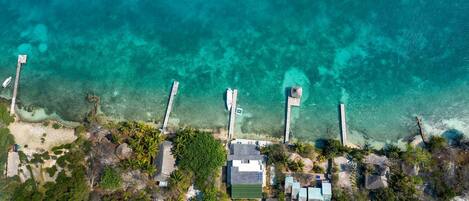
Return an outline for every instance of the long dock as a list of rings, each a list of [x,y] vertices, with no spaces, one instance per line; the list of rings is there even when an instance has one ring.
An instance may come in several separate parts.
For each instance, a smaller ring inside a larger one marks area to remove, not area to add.
[[[299,107],[300,105],[301,100],[300,98],[296,98],[289,96],[288,95],[287,100],[286,110],[285,125],[284,142],[286,145],[289,141],[290,133],[291,115],[291,108],[292,106],[296,106]]]
[[[173,81],[172,87],[169,98],[166,110],[164,119],[163,124],[161,128],[161,130],[164,134],[166,131],[169,120],[169,117],[173,107],[174,98],[177,94],[179,83],[178,81]]]
[[[235,127],[236,117],[237,100],[238,90],[236,89],[235,88],[232,92],[232,105],[230,110],[230,114],[228,132],[228,138],[229,142],[232,138],[233,139]]]
[[[16,74],[14,86],[12,99],[11,102],[10,113],[11,115],[15,114],[15,109],[16,99],[18,91],[20,74],[21,68],[23,64],[26,64],[27,59],[27,55],[18,55],[18,58],[16,70]]]
[[[341,128],[340,126],[341,139],[342,145],[345,146],[347,145],[347,127],[346,120],[345,105],[341,103],[339,107],[340,113],[340,120]]]

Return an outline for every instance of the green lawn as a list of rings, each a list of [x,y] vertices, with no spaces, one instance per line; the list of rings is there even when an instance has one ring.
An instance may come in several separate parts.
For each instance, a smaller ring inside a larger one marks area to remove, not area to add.
[[[262,185],[260,184],[239,184],[237,185],[233,185],[231,188],[231,197],[234,199],[245,198],[249,199],[254,198],[262,198]]]

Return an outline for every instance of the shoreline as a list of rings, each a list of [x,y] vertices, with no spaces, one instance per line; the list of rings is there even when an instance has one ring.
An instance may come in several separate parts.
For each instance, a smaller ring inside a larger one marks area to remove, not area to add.
[[[66,127],[73,128],[82,124],[82,122],[76,121],[69,121],[62,118],[57,114],[55,112],[51,114],[47,114],[45,109],[40,107],[32,108],[32,111],[27,111],[21,102],[17,106],[16,116],[20,122],[29,123],[40,123],[50,121],[56,121]],[[367,139],[367,136],[355,130],[349,130],[349,139],[346,145],[353,147],[361,147],[367,143],[377,149],[383,148],[387,144],[393,144],[404,149],[407,143],[418,144],[420,143],[418,137],[410,133],[407,135],[394,141],[380,141],[373,139]],[[278,137],[265,133],[236,133],[234,139],[265,140],[280,143],[283,141],[283,137]],[[454,128],[445,128],[441,125],[424,122],[424,128],[427,132],[429,136],[434,135],[444,135],[445,132],[452,129],[459,130]],[[218,138],[227,140],[226,138],[227,128],[216,126],[211,128],[198,128],[198,129],[211,132],[215,135],[224,136]],[[133,121],[127,119],[119,118],[115,118],[108,116],[98,108],[97,116],[106,122],[112,122]],[[190,127],[190,125],[181,124],[179,118],[170,118],[168,129],[175,131],[179,128]],[[314,145],[316,141],[324,138],[313,139],[315,140],[298,138],[292,138],[292,142],[302,141],[310,143]],[[146,121],[140,120],[134,120],[151,124],[157,127],[161,125],[161,122]],[[0,98],[2,102],[9,103],[11,100],[3,96]],[[464,127],[464,122],[459,120],[459,128]],[[338,132],[335,139],[340,139],[340,135]],[[447,121],[456,125],[456,120],[451,122]],[[463,135],[468,136],[465,132],[461,132]],[[414,138],[414,139],[409,141],[408,140]]]

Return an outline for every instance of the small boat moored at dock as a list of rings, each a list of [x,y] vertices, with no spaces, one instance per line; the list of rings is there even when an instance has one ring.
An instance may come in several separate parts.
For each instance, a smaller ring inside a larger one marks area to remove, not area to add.
[[[12,79],[11,75],[10,77],[6,78],[3,83],[2,86],[4,88],[8,87],[10,84]]]
[[[226,107],[228,111],[230,111],[232,106],[233,96],[233,92],[231,88],[228,88],[226,91]]]

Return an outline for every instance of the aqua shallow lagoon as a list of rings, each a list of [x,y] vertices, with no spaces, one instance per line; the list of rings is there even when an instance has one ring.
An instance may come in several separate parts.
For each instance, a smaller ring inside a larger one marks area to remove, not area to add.
[[[347,105],[349,127],[353,133],[378,141],[394,141],[409,134],[414,128],[413,115],[423,115],[430,131],[439,132],[447,128],[455,128],[467,133],[469,125],[468,93],[469,69],[469,7],[467,1],[432,1],[421,3],[414,1],[342,1],[218,1],[76,1],[72,2],[56,1],[43,2],[31,1],[16,2],[3,0],[0,4],[0,75],[6,77],[13,74],[17,53],[27,53],[30,59],[23,71],[19,97],[22,103],[46,108],[49,113],[55,112],[65,119],[80,120],[90,108],[84,98],[87,93],[94,93],[102,97],[102,111],[118,119],[161,120],[172,80],[177,79],[182,83],[171,120],[182,125],[209,128],[226,127],[228,116],[224,108],[223,94],[226,87],[236,87],[240,91],[239,104],[245,111],[236,128],[243,133],[268,134],[278,136],[283,132],[285,86],[301,85],[306,93],[301,106],[294,113],[293,135],[298,138],[312,140],[322,137],[338,137],[337,103],[344,101]],[[11,92],[3,90],[1,95],[8,96]]]

